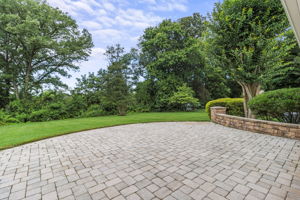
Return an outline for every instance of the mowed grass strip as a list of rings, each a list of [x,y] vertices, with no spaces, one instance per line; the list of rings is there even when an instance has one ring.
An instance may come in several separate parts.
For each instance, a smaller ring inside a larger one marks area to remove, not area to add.
[[[53,121],[45,122],[37,122],[25,123],[3,126],[0,127],[0,150],[35,141],[56,136],[92,129],[114,126],[118,125],[133,124],[138,123],[161,122],[169,122],[192,121],[198,122],[205,121],[209,121],[208,115],[203,111],[198,112],[175,112],[153,113],[133,113],[126,116],[107,116],[88,118],[70,119]]]

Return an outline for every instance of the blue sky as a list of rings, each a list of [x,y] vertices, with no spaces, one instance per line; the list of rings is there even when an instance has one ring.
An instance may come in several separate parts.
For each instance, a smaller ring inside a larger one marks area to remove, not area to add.
[[[196,12],[200,12],[204,16],[213,9],[214,3],[221,1],[219,0],[46,0],[52,7],[57,7],[66,12],[75,19],[81,28],[87,28],[92,35],[94,44],[91,55],[88,61],[80,63],[80,72],[71,72],[73,78],[63,79],[70,87],[74,87],[76,82],[76,77],[78,77],[89,72],[96,72],[101,68],[105,68],[107,64],[104,56],[103,55],[107,46],[119,43],[128,50],[132,47],[136,47],[139,38],[142,34],[144,29],[150,26],[155,26],[164,19],[171,19],[175,20],[182,17],[189,16]]]

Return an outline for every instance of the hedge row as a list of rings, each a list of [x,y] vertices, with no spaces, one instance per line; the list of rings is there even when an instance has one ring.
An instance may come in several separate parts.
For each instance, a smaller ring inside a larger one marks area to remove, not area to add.
[[[257,96],[250,101],[249,101],[248,105],[257,118],[261,119],[291,123],[300,124],[300,88],[287,88],[266,92]],[[211,101],[206,104],[206,112],[208,112],[211,118],[210,108],[216,106],[221,106],[227,108],[227,114],[231,115],[240,116],[244,116],[243,102],[243,98],[224,98]]]
[[[208,113],[210,118],[211,116],[210,108],[215,106],[219,106],[226,107],[227,109],[227,114],[231,115],[240,116],[244,116],[243,102],[244,102],[243,98],[221,98],[223,99],[218,99],[210,101],[207,103],[205,108]]]

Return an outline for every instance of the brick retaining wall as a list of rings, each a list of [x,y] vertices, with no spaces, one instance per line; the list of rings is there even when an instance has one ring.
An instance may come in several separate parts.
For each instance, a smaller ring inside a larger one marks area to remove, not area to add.
[[[252,119],[241,117],[234,116],[226,114],[226,108],[224,107],[211,107],[211,118],[212,122],[226,126],[243,130],[249,131],[266,134],[296,139],[300,139],[300,125],[296,124],[292,124],[275,122],[263,120]]]

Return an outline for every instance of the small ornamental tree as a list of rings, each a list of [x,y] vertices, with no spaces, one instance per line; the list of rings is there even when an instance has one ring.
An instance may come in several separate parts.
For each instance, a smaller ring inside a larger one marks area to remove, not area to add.
[[[261,88],[269,76],[267,75],[274,69],[287,64],[284,60],[286,56],[294,44],[291,45],[289,41],[284,34],[288,27],[288,22],[281,4],[279,0],[226,0],[221,4],[217,4],[212,14],[208,39],[209,41],[210,62],[213,62],[216,67],[221,67],[227,72],[229,77],[231,77],[242,87],[244,98],[244,104],[245,116],[252,118],[254,117],[251,110],[246,103],[261,92]]]
[[[194,95],[194,91],[189,87],[185,84],[184,85],[178,88],[177,92],[174,92],[173,97],[172,95],[169,99],[169,103],[177,108],[181,110],[187,111],[188,110],[193,110],[198,107],[199,103],[199,101],[198,99],[193,97]]]

